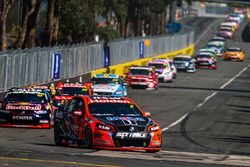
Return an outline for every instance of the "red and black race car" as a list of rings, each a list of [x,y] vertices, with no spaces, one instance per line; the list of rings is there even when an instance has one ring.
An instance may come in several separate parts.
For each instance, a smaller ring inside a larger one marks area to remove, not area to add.
[[[128,86],[131,86],[131,88],[144,88],[147,90],[152,90],[157,89],[158,85],[158,81],[157,76],[159,75],[155,72],[155,68],[154,67],[144,66],[134,66],[130,67],[129,71],[126,75],[125,80]]]
[[[59,110],[55,111],[54,137],[56,145],[63,145],[76,144],[88,148],[92,148],[116,150],[145,150],[148,152],[156,152],[161,149],[162,139],[161,129],[159,125],[149,117],[151,113],[144,112],[130,99],[126,97],[91,96],[76,96],[70,100]]]
[[[9,127],[17,127],[40,128],[52,128],[53,124],[54,107],[52,105],[52,99],[50,99],[49,93],[42,89],[22,88],[12,88],[7,94],[1,103],[0,114],[0,126]]]
[[[59,84],[58,82],[57,89],[61,90],[60,91],[61,95],[55,95],[53,98],[54,104],[57,106],[59,106],[63,104],[68,100],[69,100],[75,96],[80,95],[92,95],[92,91],[90,87],[92,85],[89,83],[80,83],[64,82],[66,83],[61,82]]]

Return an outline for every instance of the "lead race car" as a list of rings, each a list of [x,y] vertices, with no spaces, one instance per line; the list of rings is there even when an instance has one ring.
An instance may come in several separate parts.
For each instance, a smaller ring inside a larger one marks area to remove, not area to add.
[[[67,145],[72,144],[89,148],[93,148],[117,150],[145,150],[148,152],[156,152],[161,149],[162,139],[161,129],[159,125],[149,117],[151,113],[144,112],[130,99],[126,97],[91,96],[78,96],[68,101],[64,107],[56,111],[55,114],[54,137],[56,145]]]
[[[103,95],[114,96],[118,97],[127,96],[127,89],[119,75],[115,74],[97,74],[93,76],[91,80],[92,81],[94,85],[92,87],[93,95]]]
[[[12,88],[7,94],[3,100],[1,104],[0,113],[0,126],[7,127],[16,127],[39,128],[51,128],[53,125],[53,113],[55,109],[52,104],[52,100],[49,94],[46,90],[42,89],[24,88]]]

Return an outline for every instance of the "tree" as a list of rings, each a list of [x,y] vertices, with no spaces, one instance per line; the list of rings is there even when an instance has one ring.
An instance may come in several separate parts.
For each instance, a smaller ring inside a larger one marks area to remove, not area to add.
[[[81,0],[66,0],[62,5],[61,17],[60,26],[61,42],[78,42],[89,41],[93,40],[93,36],[95,32],[96,23],[93,19],[92,13],[89,7],[89,4],[85,2],[87,1]]]
[[[37,17],[41,3],[41,0],[38,0],[35,6],[34,12],[29,16],[27,24],[26,37],[25,35],[24,46],[22,47],[28,48],[32,48],[36,46],[35,37],[37,22]]]
[[[23,16],[20,30],[18,36],[18,38],[16,44],[16,48],[23,48],[25,47],[24,44],[25,39],[27,31],[30,27],[28,27],[28,20],[31,15],[32,15],[35,10],[36,5],[37,1],[38,0],[24,0],[23,3]]]
[[[6,26],[6,21],[9,11],[15,0],[0,0],[2,1],[0,5],[1,5],[0,12],[0,50],[6,49],[7,47],[7,43]]]

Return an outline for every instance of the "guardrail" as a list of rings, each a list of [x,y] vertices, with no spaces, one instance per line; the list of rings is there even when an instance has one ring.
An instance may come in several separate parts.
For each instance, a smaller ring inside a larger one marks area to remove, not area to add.
[[[118,65],[139,59],[147,58],[184,49],[192,45],[194,41],[194,33],[191,28],[185,27],[182,31],[177,34],[168,34],[159,36],[155,36],[143,38],[133,38],[114,41],[107,44],[109,48],[109,57],[105,56],[104,47],[105,46],[103,42],[96,43],[82,44],[63,46],[58,46],[50,48],[37,48],[22,50],[11,50],[0,52],[0,91],[4,91],[12,87],[18,87],[27,85],[48,83],[53,81],[82,75],[105,67],[107,57],[110,66]],[[55,56],[60,55],[59,58]]]

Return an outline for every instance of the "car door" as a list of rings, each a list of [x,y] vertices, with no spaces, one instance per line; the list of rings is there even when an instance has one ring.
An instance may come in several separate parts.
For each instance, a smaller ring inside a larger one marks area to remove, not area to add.
[[[73,124],[72,125],[72,130],[73,130],[75,135],[78,137],[79,137],[80,129],[81,131],[81,126],[84,122],[85,112],[85,103],[83,99],[81,98],[75,98],[74,106],[73,108],[73,112],[70,112],[72,119]]]
[[[72,98],[74,99],[69,100],[65,105],[63,111],[63,120],[64,130],[67,135],[68,138],[72,140],[74,140],[76,137],[76,135],[74,131],[74,126],[75,126],[74,124],[75,120],[74,122],[74,117],[73,113],[75,104],[77,103],[76,99]]]

